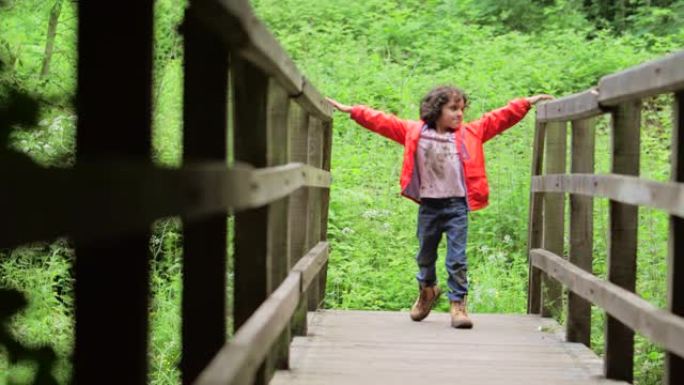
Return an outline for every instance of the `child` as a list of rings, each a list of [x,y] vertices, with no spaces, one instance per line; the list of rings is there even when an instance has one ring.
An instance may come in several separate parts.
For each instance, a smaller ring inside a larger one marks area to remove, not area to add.
[[[419,296],[411,309],[410,316],[415,321],[421,321],[428,315],[440,295],[435,272],[437,249],[443,232],[447,237],[447,254],[446,259],[448,294],[451,305],[451,325],[456,328],[472,328],[473,324],[466,311],[466,297],[468,291],[466,249],[468,211],[484,208],[488,203],[488,186],[485,171],[483,143],[519,122],[534,104],[542,100],[550,100],[552,96],[543,94],[525,98],[514,99],[504,107],[485,114],[478,120],[462,124],[464,110],[467,106],[468,98],[461,89],[449,86],[440,86],[432,90],[423,98],[420,108],[420,121],[402,120],[394,116],[361,105],[349,106],[328,98],[329,102],[339,111],[348,113],[359,125],[404,145],[404,157],[400,182],[402,195],[419,203],[417,236],[419,241],[419,249],[416,256],[418,267]]]

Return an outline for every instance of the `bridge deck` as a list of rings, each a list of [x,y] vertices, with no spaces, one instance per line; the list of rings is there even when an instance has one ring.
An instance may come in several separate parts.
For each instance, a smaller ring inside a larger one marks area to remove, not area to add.
[[[328,385],[347,384],[444,384],[455,383],[485,385],[490,384],[523,385],[546,384],[624,384],[602,379],[602,362],[591,350],[580,344],[563,342],[558,333],[560,327],[554,321],[526,315],[472,314],[475,326],[472,330],[457,330],[449,327],[449,315],[445,313],[433,313],[421,323],[412,322],[406,312],[335,311],[323,310],[309,314],[309,336],[295,338],[291,346],[290,370],[277,372],[271,383],[276,385],[297,384],[324,384]]]

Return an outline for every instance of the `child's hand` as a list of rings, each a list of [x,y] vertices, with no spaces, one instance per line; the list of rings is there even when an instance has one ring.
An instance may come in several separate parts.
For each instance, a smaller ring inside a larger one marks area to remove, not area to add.
[[[326,97],[326,100],[336,109],[341,112],[347,113],[351,113],[352,109],[352,106],[347,106],[349,105],[342,104],[333,99]]]
[[[529,97],[525,99],[532,105],[534,105],[540,101],[549,100],[551,100],[555,98],[551,95],[545,94],[538,94],[540,95],[536,95]]]

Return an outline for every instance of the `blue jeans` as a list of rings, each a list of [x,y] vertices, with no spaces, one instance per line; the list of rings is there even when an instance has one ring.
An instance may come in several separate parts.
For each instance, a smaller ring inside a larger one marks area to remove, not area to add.
[[[467,236],[468,208],[465,198],[461,197],[453,198],[422,198],[418,214],[418,224],[417,235],[419,242],[419,250],[416,257],[419,270],[416,277],[420,284],[428,286],[435,285],[437,281],[435,267],[435,263],[437,259],[437,250],[443,233],[446,233],[447,243],[446,268],[448,275],[448,296],[451,301],[461,301],[468,291],[466,250]]]

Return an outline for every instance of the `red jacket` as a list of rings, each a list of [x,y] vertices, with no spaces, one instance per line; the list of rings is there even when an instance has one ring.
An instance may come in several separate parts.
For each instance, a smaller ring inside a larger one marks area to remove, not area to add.
[[[524,117],[531,107],[529,102],[523,98],[511,100],[508,105],[485,114],[478,120],[463,124],[456,130],[456,144],[460,150],[465,144],[465,151],[459,151],[464,168],[464,177],[466,182],[467,200],[470,210],[476,210],[486,207],[488,203],[489,188],[486,176],[483,143],[516,124]],[[421,130],[426,123],[419,121],[402,120],[392,115],[381,112],[362,105],[352,107],[351,117],[359,124],[368,129],[404,145],[404,157],[400,181],[402,195],[420,203],[419,192],[420,182],[415,167],[415,155]]]

